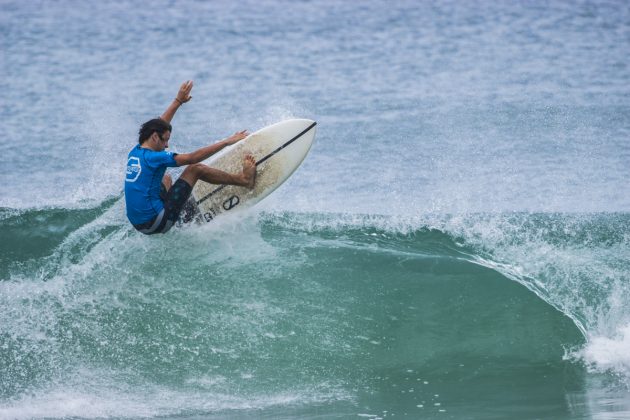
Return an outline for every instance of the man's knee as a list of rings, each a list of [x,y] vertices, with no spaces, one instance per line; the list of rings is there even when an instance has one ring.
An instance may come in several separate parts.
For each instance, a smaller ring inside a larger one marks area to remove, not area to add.
[[[203,169],[202,169],[204,165],[199,163],[195,163],[195,164],[188,165],[185,169],[182,174],[184,174],[188,173],[197,176],[201,173]]]
[[[162,182],[167,190],[169,190],[171,188],[172,184],[172,179],[171,175],[167,174],[166,173],[163,177]]]
[[[180,178],[186,181],[190,186],[194,186],[197,181],[200,177],[202,173],[204,165],[199,163],[195,163],[197,164],[192,164],[187,166],[181,174]]]

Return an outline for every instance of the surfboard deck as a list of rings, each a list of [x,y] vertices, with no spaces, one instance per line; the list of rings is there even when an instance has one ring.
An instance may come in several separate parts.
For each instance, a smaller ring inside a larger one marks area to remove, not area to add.
[[[257,172],[255,185],[253,189],[237,186],[212,184],[199,180],[194,187],[189,202],[194,220],[201,223],[208,223],[223,214],[252,206],[270,194],[290,177],[303,161],[312,146],[316,131],[316,122],[309,119],[290,119],[260,129],[234,145],[230,146],[203,162],[209,166],[230,173],[241,173],[244,155],[252,154],[256,160]]]

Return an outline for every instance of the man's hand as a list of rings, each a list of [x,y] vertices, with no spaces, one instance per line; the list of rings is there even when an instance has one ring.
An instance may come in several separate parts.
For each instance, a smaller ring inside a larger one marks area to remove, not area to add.
[[[193,85],[193,81],[189,80],[189,81],[184,82],[181,86],[177,94],[176,99],[181,104],[185,103],[192,99],[192,96],[190,96],[190,93],[192,89]]]
[[[185,103],[192,99],[190,95],[193,86],[193,82],[189,80],[183,83],[178,91],[177,95],[160,118],[170,124],[172,120],[179,107],[184,103]]]
[[[242,130],[244,131],[237,132],[235,133],[231,136],[225,139],[225,143],[228,145],[232,145],[245,138],[250,134],[246,131],[248,130]]]

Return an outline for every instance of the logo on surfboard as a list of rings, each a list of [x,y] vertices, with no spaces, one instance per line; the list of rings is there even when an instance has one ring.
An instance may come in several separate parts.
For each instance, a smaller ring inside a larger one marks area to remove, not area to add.
[[[223,202],[223,207],[226,211],[230,210],[240,203],[240,200],[238,196],[234,195],[229,198]]]

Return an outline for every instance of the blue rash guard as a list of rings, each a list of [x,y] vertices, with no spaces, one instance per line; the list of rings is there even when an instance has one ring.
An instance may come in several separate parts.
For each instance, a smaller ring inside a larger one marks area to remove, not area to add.
[[[127,217],[132,224],[139,225],[153,220],[165,206],[160,198],[160,190],[161,182],[167,167],[174,167],[178,166],[175,160],[176,153],[165,151],[157,152],[137,145],[129,152],[126,172],[125,187],[125,192]]]

